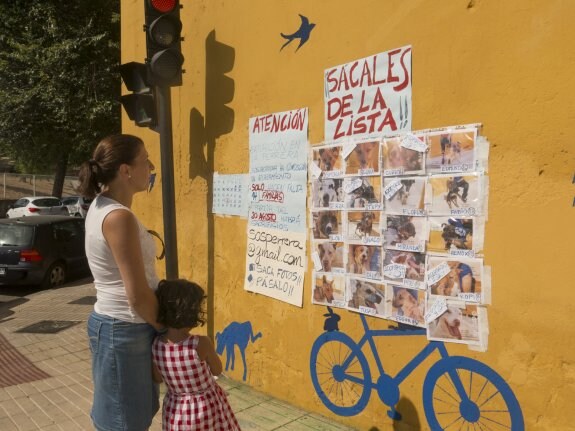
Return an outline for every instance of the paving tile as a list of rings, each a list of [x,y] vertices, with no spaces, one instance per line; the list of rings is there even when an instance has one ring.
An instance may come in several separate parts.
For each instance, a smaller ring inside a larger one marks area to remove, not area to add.
[[[238,412],[236,416],[258,426],[263,430],[273,430],[291,421],[292,420],[284,416],[276,413],[261,405],[256,405],[254,406]]]
[[[18,427],[16,425],[10,418],[6,417],[2,418],[0,418],[0,429],[3,431],[18,431]]]

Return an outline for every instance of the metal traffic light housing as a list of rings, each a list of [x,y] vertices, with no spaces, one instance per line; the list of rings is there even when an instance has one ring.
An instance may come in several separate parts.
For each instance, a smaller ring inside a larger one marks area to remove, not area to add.
[[[122,96],[120,100],[126,112],[131,120],[141,127],[147,127],[154,128],[157,124],[157,108],[152,86],[149,84],[148,75],[148,66],[144,64],[135,62],[120,65],[120,74],[128,90],[134,93]]]

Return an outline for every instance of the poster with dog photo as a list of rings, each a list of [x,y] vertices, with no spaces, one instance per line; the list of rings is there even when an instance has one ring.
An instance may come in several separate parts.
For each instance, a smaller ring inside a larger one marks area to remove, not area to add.
[[[382,318],[386,318],[385,286],[383,283],[373,280],[350,276],[348,279],[347,291],[347,309]]]
[[[469,128],[456,130],[452,129],[428,133],[427,137],[429,149],[426,160],[426,164],[427,172],[434,173],[459,172],[469,172],[475,170],[475,147],[477,132],[477,128]]]
[[[390,249],[421,252],[425,251],[425,247],[428,236],[428,232],[427,219],[424,217],[420,217],[400,215],[390,215],[384,214],[382,221],[382,225],[384,230],[385,248]]]
[[[475,257],[481,253],[483,247],[484,225],[484,220],[482,217],[472,218],[466,218],[443,216],[429,217],[429,239],[427,247],[429,252],[435,254],[443,254],[455,256]]]
[[[350,177],[346,177],[343,184],[344,198],[344,207],[347,209],[357,209],[380,210],[383,208],[382,201],[381,176]]]
[[[386,299],[387,308],[386,313],[389,319],[406,324],[421,327],[425,327],[425,291],[388,284],[386,287]]]
[[[482,185],[483,175],[477,174],[467,174],[462,176],[442,175],[436,175],[429,177],[429,186],[431,197],[428,213],[430,215],[474,216],[482,214],[483,202]]]
[[[313,250],[318,253],[318,256],[321,263],[321,271],[326,272],[345,273],[346,269],[345,260],[345,244],[342,242],[337,242],[325,241],[319,242],[313,241]]]
[[[322,178],[328,178],[341,177],[344,173],[343,149],[341,145],[327,144],[329,145],[314,146],[312,150],[312,161],[322,172]]]
[[[380,211],[370,211],[345,211],[345,218],[347,219],[346,240],[361,241],[367,244],[382,244],[381,226],[380,221],[381,215]]]
[[[421,216],[425,216],[425,203],[426,177],[410,177],[406,178],[398,177],[385,177],[383,183],[383,192],[385,199],[385,209],[386,213],[391,214]]]
[[[410,287],[418,289],[425,289],[425,263],[426,257],[425,253],[385,249],[384,253],[383,268],[383,272],[384,280]]]
[[[483,303],[483,259],[475,258],[460,258],[440,256],[428,256],[427,267],[427,272],[428,276],[432,277],[432,271],[439,275],[428,280],[428,289],[431,298],[438,297],[455,298],[465,301]],[[436,282],[437,277],[442,277]]]
[[[425,173],[424,157],[425,153],[402,145],[402,137],[386,138],[383,143],[382,152],[383,176],[412,175],[419,175]],[[413,135],[425,145],[425,134]]]
[[[354,143],[353,150],[345,157],[345,173],[353,175],[375,175],[380,173],[380,144],[379,140],[371,140],[367,141]]]
[[[321,178],[312,180],[312,185],[311,208],[316,209],[328,208],[331,209],[342,209],[344,206],[343,179],[341,178]]]
[[[367,278],[374,279],[380,279],[382,274],[382,252],[383,250],[381,246],[368,245],[367,244],[348,244],[348,256],[347,260],[348,266],[348,273],[352,274],[361,275]]]
[[[346,291],[345,275],[341,274],[326,273],[314,272],[313,281],[312,304],[327,305],[335,307],[345,308],[346,304]]]
[[[467,344],[470,345],[481,345],[482,323],[482,314],[479,306],[459,301],[447,300],[447,310],[437,318],[428,323],[427,330],[427,336],[428,340]]]
[[[342,211],[326,210],[324,211],[316,211],[312,212],[312,227],[313,239],[328,239],[334,241],[342,241],[344,238],[342,219]]]

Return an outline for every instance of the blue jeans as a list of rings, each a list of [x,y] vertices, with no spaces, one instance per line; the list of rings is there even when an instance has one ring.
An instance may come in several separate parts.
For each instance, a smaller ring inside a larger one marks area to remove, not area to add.
[[[159,386],[152,381],[152,358],[151,345],[157,331],[147,323],[140,324],[121,321],[107,316],[92,312],[88,321],[88,333],[90,349],[92,354],[92,371],[94,387],[94,396],[91,417],[96,429],[100,431],[146,431],[150,426],[153,418],[159,408]]]

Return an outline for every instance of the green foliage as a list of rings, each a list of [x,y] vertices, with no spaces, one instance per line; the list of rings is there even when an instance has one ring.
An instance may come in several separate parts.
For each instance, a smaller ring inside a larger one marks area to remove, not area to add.
[[[86,160],[99,138],[120,131],[120,78],[117,70],[120,60],[120,33],[119,0],[12,0],[0,2],[0,151],[14,158],[20,166],[42,171],[65,159],[73,164]]]

